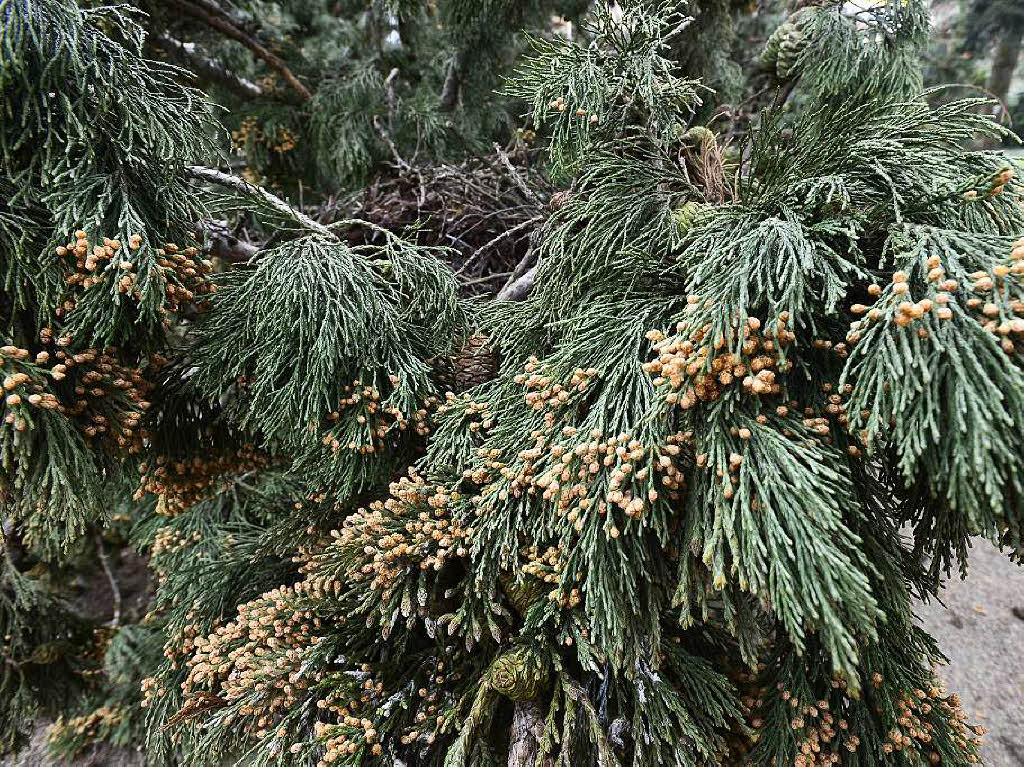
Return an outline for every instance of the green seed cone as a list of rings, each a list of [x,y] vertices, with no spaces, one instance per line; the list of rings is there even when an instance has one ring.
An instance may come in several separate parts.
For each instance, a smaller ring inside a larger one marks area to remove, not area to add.
[[[550,661],[546,656],[531,646],[520,645],[505,652],[494,661],[489,670],[488,679],[491,689],[514,701],[523,701],[536,697],[542,690],[550,673]]]

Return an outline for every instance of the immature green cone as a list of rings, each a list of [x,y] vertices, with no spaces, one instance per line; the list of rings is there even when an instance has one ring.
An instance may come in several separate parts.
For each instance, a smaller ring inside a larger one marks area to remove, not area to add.
[[[503,571],[498,577],[503,591],[518,615],[524,617],[527,611],[534,602],[544,597],[546,592],[544,583],[536,578],[530,577],[521,582],[517,582],[515,576]]]
[[[682,140],[691,142],[698,147],[702,147],[709,142],[713,144],[716,140],[716,136],[711,130],[704,126],[692,126],[682,136]]]
[[[536,697],[542,690],[550,672],[550,662],[548,658],[531,646],[521,645],[507,651],[496,659],[490,667],[488,678],[491,689],[514,701],[523,701]]]
[[[788,22],[779,28],[784,31],[780,41],[778,53],[776,60],[776,73],[780,79],[787,79],[794,74],[803,48],[803,34],[795,23]]]
[[[784,80],[794,76],[807,41],[805,32],[816,8],[808,7],[796,12],[784,23],[778,27],[769,39],[761,56],[761,64],[765,69],[774,70],[780,79]]]
[[[673,219],[677,225],[681,234],[685,234],[691,230],[697,222],[702,214],[707,210],[708,206],[696,202],[690,201],[672,212]]]
[[[788,22],[781,25],[775,29],[766,42],[765,46],[760,55],[759,62],[761,68],[770,72],[775,72],[777,68],[777,64],[781,40],[786,33]]]

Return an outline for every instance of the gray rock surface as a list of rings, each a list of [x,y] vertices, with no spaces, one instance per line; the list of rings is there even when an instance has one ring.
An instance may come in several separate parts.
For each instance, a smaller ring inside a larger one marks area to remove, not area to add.
[[[1024,567],[1011,563],[1006,556],[984,541],[977,541],[970,552],[968,578],[964,581],[952,580],[943,596],[945,606],[935,603],[922,606],[917,611],[925,628],[938,640],[951,664],[938,670],[949,690],[960,693],[964,709],[972,721],[989,728],[982,750],[983,762],[990,767],[1024,767]]]

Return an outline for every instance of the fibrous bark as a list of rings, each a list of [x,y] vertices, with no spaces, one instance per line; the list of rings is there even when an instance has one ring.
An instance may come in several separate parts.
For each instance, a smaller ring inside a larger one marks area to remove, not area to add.
[[[532,767],[536,762],[539,752],[540,739],[543,733],[544,725],[543,721],[544,713],[536,698],[517,702],[514,708],[509,754],[507,763],[508,767]]]

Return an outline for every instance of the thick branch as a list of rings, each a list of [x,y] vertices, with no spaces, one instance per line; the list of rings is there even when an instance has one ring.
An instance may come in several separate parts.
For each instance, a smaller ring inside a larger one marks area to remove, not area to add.
[[[539,208],[544,208],[544,203],[522,177],[511,161],[508,155],[497,142],[493,146],[500,160],[508,172],[511,179],[529,200]]]
[[[1011,24],[1001,31],[993,54],[990,74],[987,87],[1000,102],[1003,111],[1002,118],[1008,117],[1006,107],[1013,78],[1019,60],[1024,34],[1024,28]]]
[[[536,255],[537,251],[536,244],[540,231],[535,229],[531,236],[531,241],[527,251],[517,264],[507,282],[496,296],[496,300],[505,301],[519,301],[525,299],[532,289],[534,285],[538,264],[534,263],[537,259]]]
[[[235,236],[231,231],[226,221],[220,220],[207,220],[203,222],[203,227],[210,239],[211,246],[210,251],[218,257],[230,263],[241,263],[248,262],[258,251],[258,247]]]
[[[294,90],[306,101],[312,100],[312,94],[298,79],[281,59],[276,56],[224,18],[220,16],[215,16],[203,8],[186,0],[170,0],[171,4],[179,8],[194,18],[219,31],[244,45],[272,68],[278,71]]]
[[[514,707],[509,754],[507,762],[508,767],[531,767],[535,764],[539,753],[540,739],[543,735],[544,723],[543,711],[539,703],[535,698],[529,700],[516,702]]]
[[[238,19],[233,19],[230,13],[213,0],[190,0],[196,5],[204,9],[215,16],[219,16],[230,23],[237,24]]]
[[[264,95],[262,89],[252,81],[234,74],[215,59],[202,55],[190,45],[163,34],[152,34],[148,39],[193,71],[225,86],[246,97],[257,98]]]
[[[457,104],[461,88],[462,72],[464,58],[463,54],[459,51],[450,63],[443,86],[440,101],[439,109],[443,112],[450,112],[454,110]]]
[[[503,287],[496,297],[496,300],[505,301],[518,301],[524,299],[532,289],[534,284],[537,268],[536,264],[521,276]]]
[[[311,230],[329,237],[336,239],[335,235],[326,227],[307,216],[284,201],[263,188],[252,184],[239,177],[228,174],[215,169],[201,166],[186,166],[185,171],[187,175],[193,178],[226,187],[247,195],[260,198],[264,203],[276,211],[292,219]]]

